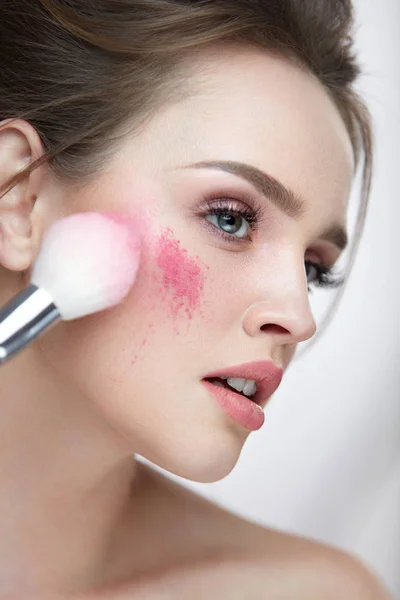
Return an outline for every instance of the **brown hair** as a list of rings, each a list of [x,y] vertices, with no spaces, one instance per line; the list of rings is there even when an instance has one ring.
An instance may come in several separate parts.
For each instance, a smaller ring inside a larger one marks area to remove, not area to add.
[[[4,187],[0,198],[39,165],[47,161],[56,176],[78,186],[87,182],[105,163],[129,123],[136,129],[163,104],[181,95],[187,80],[182,69],[184,58],[207,46],[230,42],[247,44],[294,59],[318,78],[338,108],[351,138],[357,166],[362,153],[364,157],[361,199],[355,235],[346,271],[350,272],[363,229],[370,191],[372,171],[372,143],[371,120],[368,108],[352,86],[361,71],[353,50],[352,28],[354,24],[351,0],[177,0],[0,0],[0,121],[19,118],[29,121],[38,131],[46,153],[11,178]],[[343,292],[342,287],[335,300],[336,306]]]

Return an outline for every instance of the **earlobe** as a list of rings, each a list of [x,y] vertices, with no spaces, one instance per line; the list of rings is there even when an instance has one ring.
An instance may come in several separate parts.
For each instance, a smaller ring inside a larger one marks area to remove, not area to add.
[[[33,217],[33,210],[35,206],[38,176],[34,171],[16,185],[0,199],[0,266],[13,271],[24,271],[31,266],[34,251],[33,230],[35,223]],[[42,150],[40,139],[35,130],[30,124],[24,121],[11,121],[0,127],[0,192],[10,179],[25,168],[31,161],[37,158]]]
[[[4,211],[0,210],[0,263],[4,268],[14,271],[24,271],[30,267],[32,260],[32,253],[33,247],[32,243],[31,228],[29,223],[29,219],[22,218],[16,213],[10,210],[8,214]]]

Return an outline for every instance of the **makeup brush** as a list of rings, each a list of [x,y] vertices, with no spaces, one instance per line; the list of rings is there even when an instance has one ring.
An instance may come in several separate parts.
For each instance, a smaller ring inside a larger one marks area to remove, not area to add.
[[[45,233],[40,251],[32,271],[31,283],[0,309],[0,364],[4,363],[36,338],[59,319],[72,320],[109,308],[122,302],[129,292],[135,280],[140,258],[140,243],[137,229],[130,220],[118,214],[110,212],[81,212],[61,219],[52,224]]]

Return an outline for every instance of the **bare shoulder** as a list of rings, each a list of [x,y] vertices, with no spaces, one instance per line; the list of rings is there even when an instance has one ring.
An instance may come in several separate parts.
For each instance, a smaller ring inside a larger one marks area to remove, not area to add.
[[[391,600],[391,596],[375,574],[359,559],[341,550],[312,540],[257,526],[250,524],[252,534],[257,541],[255,547],[259,549],[256,554],[249,548],[245,563],[256,564],[260,590],[269,593],[271,598],[293,599],[300,600],[350,600]]]
[[[233,514],[221,507],[189,492],[188,496],[195,504],[200,503],[204,509],[203,517],[199,523],[203,530],[207,521],[212,532],[209,545],[213,546],[213,537],[217,537],[225,550],[214,559],[202,563],[203,567],[199,569],[199,563],[195,566],[193,574],[189,567],[186,572],[193,585],[193,591],[203,581],[207,581],[221,591],[220,598],[266,598],[288,600],[391,600],[390,596],[378,579],[361,561],[347,553],[328,545],[306,538],[263,527]]]
[[[203,529],[206,521],[211,522],[213,535],[223,542],[224,552],[218,555],[218,559],[203,563],[204,568],[195,570],[198,577],[215,582],[215,586],[222,591],[227,584],[230,595],[218,597],[236,598],[233,594],[237,592],[237,598],[267,598],[286,600],[390,600],[390,596],[375,574],[354,556],[328,545],[309,539],[258,525],[240,517],[204,499],[195,498],[190,494],[191,499],[195,502],[200,502],[204,507],[204,520],[199,520]]]
[[[392,600],[388,594],[369,571],[357,560],[346,554],[310,541],[268,530],[254,534],[255,546],[251,552],[247,550],[240,552],[228,548],[220,554],[188,561],[173,569],[161,570],[149,577],[132,582],[126,587],[107,597],[101,596],[102,600],[189,600],[203,600],[207,598],[229,600]],[[280,537],[276,556],[272,556],[271,535],[275,543]],[[243,533],[243,524],[236,532]],[[286,547],[287,554],[282,553]]]
[[[161,558],[156,567],[139,576],[137,572],[117,593],[101,596],[102,600],[201,600],[208,597],[233,600],[327,600],[390,600],[390,596],[374,574],[358,560],[346,553],[325,544],[258,525],[236,515],[180,485],[151,474],[158,502],[156,510],[160,511],[160,498],[168,497],[168,505],[173,506],[173,511],[164,513],[168,516],[158,522],[157,539],[161,545]],[[185,527],[182,527],[182,514],[184,518]]]

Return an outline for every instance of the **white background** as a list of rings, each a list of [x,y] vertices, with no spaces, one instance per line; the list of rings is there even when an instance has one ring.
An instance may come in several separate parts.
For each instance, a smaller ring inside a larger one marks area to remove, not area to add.
[[[400,599],[400,313],[400,267],[400,187],[400,0],[359,0],[355,3],[357,24],[356,36],[357,48],[365,73],[358,86],[373,113],[376,141],[376,160],[371,202],[365,231],[352,276],[333,323],[315,347],[294,362],[266,411],[266,421],[261,431],[251,434],[233,473],[219,483],[199,484],[175,479],[235,512],[259,523],[304,535],[333,544],[359,556],[377,572],[396,597]]]

